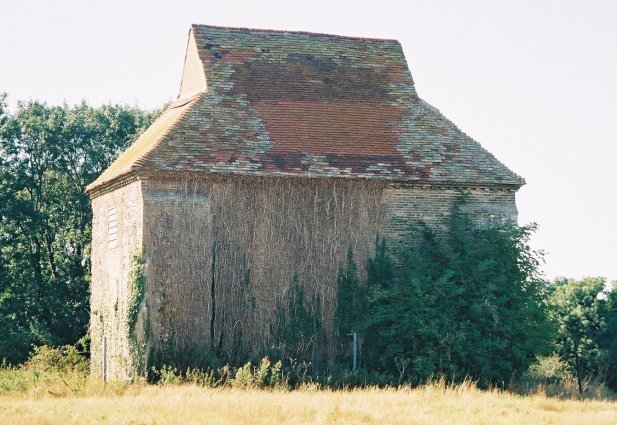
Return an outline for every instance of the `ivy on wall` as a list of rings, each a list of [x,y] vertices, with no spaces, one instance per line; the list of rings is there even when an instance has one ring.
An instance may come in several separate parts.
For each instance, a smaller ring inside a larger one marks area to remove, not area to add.
[[[148,323],[144,328],[143,344],[139,344],[136,333],[136,327],[138,320],[139,313],[145,294],[146,277],[145,272],[145,262],[143,254],[140,250],[130,254],[130,266],[127,284],[127,295],[126,318],[125,327],[126,325],[127,338],[134,371],[138,375],[143,375],[145,372],[145,347],[148,337]]]
[[[296,360],[310,363],[314,372],[321,365],[324,347],[324,331],[321,316],[321,305],[317,296],[307,301],[303,286],[296,275],[293,280],[289,289],[288,305],[280,304],[277,310],[277,316],[278,328],[276,334],[276,345],[278,349],[278,355],[282,357],[290,357]]]

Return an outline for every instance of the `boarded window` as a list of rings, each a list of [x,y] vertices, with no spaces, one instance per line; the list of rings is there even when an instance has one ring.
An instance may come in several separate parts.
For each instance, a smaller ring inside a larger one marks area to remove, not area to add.
[[[117,246],[118,235],[117,216],[117,207],[113,206],[108,209],[108,248],[112,249]]]

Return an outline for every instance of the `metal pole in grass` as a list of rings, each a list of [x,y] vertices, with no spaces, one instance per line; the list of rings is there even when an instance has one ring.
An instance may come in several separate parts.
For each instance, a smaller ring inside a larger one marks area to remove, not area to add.
[[[107,382],[107,341],[106,337],[103,337],[103,376],[104,384],[108,383]]]
[[[357,363],[357,336],[356,332],[353,332],[353,336],[352,355],[352,370],[356,371]]]

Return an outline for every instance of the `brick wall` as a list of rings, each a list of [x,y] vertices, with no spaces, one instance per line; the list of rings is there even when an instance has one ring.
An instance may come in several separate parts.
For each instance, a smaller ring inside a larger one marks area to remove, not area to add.
[[[93,216],[92,239],[92,267],[90,332],[91,338],[91,371],[93,376],[109,379],[125,379],[131,369],[126,324],[126,301],[130,254],[141,248],[142,234],[142,203],[141,182],[137,181],[92,199]]]
[[[363,180],[264,178],[237,177],[226,179],[196,180],[152,180],[144,182],[144,239],[149,267],[148,282],[152,303],[154,344],[165,353],[182,353],[186,355],[214,352],[231,360],[267,352],[273,342],[277,306],[286,305],[289,288],[295,277],[305,287],[307,299],[319,298],[321,306],[319,314],[325,326],[327,344],[325,356],[333,357],[333,321],[338,268],[345,260],[348,247],[352,247],[362,278],[367,257],[373,253],[376,234],[394,236],[403,229],[393,218],[406,218],[413,222],[421,220],[434,228],[442,227],[451,207],[463,191],[451,188],[414,188],[390,185],[384,182]],[[468,195],[467,208],[483,223],[502,217],[517,219],[513,191],[471,189],[465,191]],[[212,304],[216,313],[212,324]]]
[[[320,300],[316,313],[323,323],[326,343],[322,356],[331,360],[334,355],[334,315],[338,269],[345,261],[348,247],[352,247],[361,279],[365,276],[366,259],[373,253],[376,234],[396,237],[405,227],[395,218],[402,218],[412,222],[422,221],[436,229],[441,229],[455,201],[465,192],[468,198],[467,208],[482,224],[504,218],[516,220],[515,192],[511,190],[410,187],[372,180],[238,177],[182,178],[158,178],[150,177],[95,198],[93,204],[92,365],[93,375],[102,376],[103,338],[107,346],[107,377],[124,378],[131,375],[134,364],[130,356],[125,328],[126,290],[129,255],[143,244],[146,262],[146,294],[137,328],[140,341],[147,347],[148,363],[196,363],[211,355],[221,356],[229,361],[241,360],[251,355],[261,355],[271,350],[278,325],[276,311],[287,306],[291,284],[295,280],[304,287],[306,300]]]

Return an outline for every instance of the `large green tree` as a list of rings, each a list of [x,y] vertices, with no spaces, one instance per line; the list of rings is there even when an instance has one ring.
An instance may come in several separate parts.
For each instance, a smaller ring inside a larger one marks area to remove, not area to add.
[[[606,300],[607,300],[607,306],[606,310],[607,314],[605,331],[600,342],[601,346],[607,350],[607,375],[606,379],[608,385],[612,390],[617,391],[617,281],[613,281],[610,285]]]
[[[401,378],[419,382],[442,376],[454,381],[470,378],[477,380],[481,385],[506,383],[515,376],[525,371],[536,355],[548,351],[552,328],[547,318],[547,308],[544,298],[546,284],[537,271],[542,256],[530,248],[528,242],[534,226],[519,227],[511,224],[502,224],[481,228],[457,206],[452,213],[447,233],[439,235],[422,226],[414,228],[401,243],[392,247],[393,262],[389,260],[382,246],[377,248],[377,256],[368,265],[369,312],[366,323],[365,334],[368,367],[399,372]]]
[[[557,333],[555,343],[555,350],[560,357],[565,360],[576,377],[580,393],[584,391],[583,384],[584,379],[596,377],[602,379],[609,376],[611,384],[615,378],[614,373],[615,361],[610,356],[617,353],[617,345],[614,339],[617,335],[616,298],[614,291],[608,291],[605,278],[597,277],[589,277],[578,280],[572,279],[557,279],[554,284],[550,298],[551,315],[557,326]]]
[[[71,344],[84,335],[87,329],[89,293],[89,253],[92,217],[89,200],[84,190],[110,163],[153,119],[154,114],[132,107],[106,105],[95,108],[83,103],[77,106],[51,106],[35,101],[19,103],[14,114],[6,111],[5,96],[1,96],[0,104],[0,358],[14,363],[24,361],[33,344]]]

